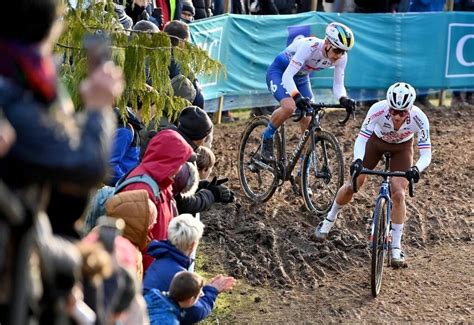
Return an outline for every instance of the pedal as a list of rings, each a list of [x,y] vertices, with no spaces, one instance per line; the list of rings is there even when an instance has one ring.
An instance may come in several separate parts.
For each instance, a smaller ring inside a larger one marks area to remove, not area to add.
[[[253,173],[256,173],[258,171],[258,167],[255,164],[251,163],[248,165],[248,169]]]

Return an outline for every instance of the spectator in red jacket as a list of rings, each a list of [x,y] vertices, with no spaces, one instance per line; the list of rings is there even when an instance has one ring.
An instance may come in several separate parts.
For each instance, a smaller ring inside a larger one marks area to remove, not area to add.
[[[153,137],[148,146],[144,155],[142,162],[129,174],[127,178],[146,174],[154,179],[160,187],[160,194],[158,199],[155,199],[152,189],[146,183],[134,183],[127,186],[122,192],[127,191],[143,189],[147,190],[150,198],[155,204],[157,208],[157,221],[153,228],[150,230],[149,234],[152,239],[161,240],[167,239],[167,234],[168,224],[175,215],[176,210],[172,190],[172,186],[175,176],[178,172],[183,164],[192,156],[194,156],[193,149],[179,133],[173,130],[163,130]],[[145,254],[143,255],[144,271],[152,261],[150,257]]]

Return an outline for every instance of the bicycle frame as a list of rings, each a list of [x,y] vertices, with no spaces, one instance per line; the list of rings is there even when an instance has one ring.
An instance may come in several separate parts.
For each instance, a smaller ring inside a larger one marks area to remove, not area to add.
[[[322,143],[322,150],[318,151],[318,161],[327,165],[330,157],[319,157],[319,155],[327,155],[331,147],[326,148],[325,138],[334,148],[337,159],[338,176],[342,174],[341,169],[343,165],[343,159],[336,138],[330,133],[321,129],[321,119],[328,110],[341,110],[342,105],[328,105],[321,103],[311,103],[309,108],[292,115],[299,118],[305,116],[309,121],[307,127],[297,139],[297,144],[290,150],[287,146],[287,133],[285,122],[280,126],[274,135],[274,148],[277,152],[275,159],[267,160],[261,157],[261,142],[257,144],[252,140],[256,146],[246,153],[247,143],[252,133],[258,128],[268,125],[268,117],[253,119],[243,134],[239,147],[239,179],[246,194],[250,199],[267,201],[273,194],[275,190],[289,180],[295,193],[300,191],[292,174],[300,158],[304,156],[302,163],[306,165],[301,182],[305,182],[310,166],[313,166],[313,153],[317,150],[318,142]],[[317,170],[315,164],[315,176],[327,179],[331,176],[328,168]],[[351,115],[345,108],[346,116],[345,120],[339,120],[340,124],[345,124]],[[265,181],[272,181],[267,185],[262,183],[262,175],[269,176]],[[252,135],[253,139],[261,135]],[[248,180],[255,183],[249,185]],[[339,176],[338,183],[342,182]],[[303,189],[302,194],[306,195]],[[311,152],[305,151],[311,149]]]
[[[380,187],[379,193],[375,200],[375,207],[381,199],[385,199],[387,203],[386,208],[386,218],[387,218],[386,222],[387,226],[385,230],[384,238],[388,238],[390,229],[392,202],[390,195],[390,182],[388,176],[384,176],[384,179]],[[377,220],[373,219],[371,226],[370,245],[372,245],[373,241],[375,226],[377,224]],[[384,251],[390,248],[388,242],[384,242]]]
[[[314,150],[315,142],[315,132],[317,134],[322,130],[321,125],[321,119],[325,113],[324,107],[330,106],[328,105],[311,103],[312,112],[307,112],[311,117],[310,123],[299,140],[295,148],[287,158],[286,151],[286,132],[285,123],[282,124],[279,131],[281,137],[280,146],[282,154],[282,159],[277,165],[278,173],[281,180],[281,184],[286,181],[291,179],[293,171],[306,146],[309,137],[311,136],[311,142],[310,149]],[[339,121],[340,124],[345,124],[348,120],[351,113],[347,113],[345,118]],[[332,107],[342,109],[342,105],[330,105]],[[327,160],[327,155],[323,146],[324,156]],[[295,113],[291,117],[296,117],[299,115]]]
[[[297,145],[288,157],[286,153],[286,132],[285,123],[283,123],[280,129],[280,133],[281,139],[280,143],[282,155],[281,164],[279,167],[282,181],[286,181],[290,179],[293,171],[306,146],[310,135],[313,135],[311,139],[311,149],[314,149],[315,142],[314,137],[314,132],[319,130],[321,130],[320,121],[320,115],[319,111],[313,114],[310,123],[308,127],[300,138]]]

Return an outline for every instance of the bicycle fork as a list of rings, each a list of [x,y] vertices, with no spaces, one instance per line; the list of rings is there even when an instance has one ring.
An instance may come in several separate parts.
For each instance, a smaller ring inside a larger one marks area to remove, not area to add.
[[[388,251],[391,247],[391,238],[392,240],[391,231],[391,213],[392,203],[391,199],[389,195],[390,190],[388,181],[383,183],[378,196],[375,202],[376,209],[379,205],[378,203],[381,199],[385,199],[387,205],[379,207],[385,210],[386,225],[384,231],[384,237],[383,249]],[[374,240],[377,245],[375,237],[374,239],[375,234],[375,225],[378,224],[377,220],[374,218],[371,223],[371,228],[369,238],[369,248],[372,249],[374,248]],[[375,217],[380,217],[381,213],[373,214],[377,216]]]

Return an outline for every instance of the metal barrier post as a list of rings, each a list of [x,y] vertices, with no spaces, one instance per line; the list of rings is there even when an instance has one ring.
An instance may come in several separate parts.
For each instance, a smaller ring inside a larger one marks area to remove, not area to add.
[[[221,96],[219,99],[218,109],[217,110],[215,115],[214,122],[216,124],[220,124],[222,119],[222,114],[224,103],[224,96]]]

